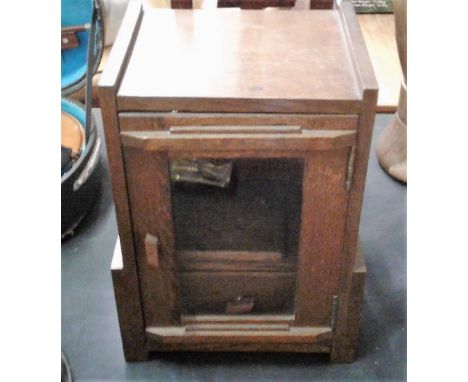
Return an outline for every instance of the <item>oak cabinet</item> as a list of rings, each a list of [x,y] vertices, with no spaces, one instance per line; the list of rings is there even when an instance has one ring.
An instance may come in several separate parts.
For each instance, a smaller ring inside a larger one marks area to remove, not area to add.
[[[128,361],[144,360],[151,351],[197,350],[210,351],[286,351],[330,353],[333,361],[351,361],[354,357],[366,269],[358,247],[358,228],[377,93],[376,82],[351,4],[346,0],[336,9],[319,11],[145,10],[137,3],[130,4],[99,87],[120,240],[113,257],[112,272],[125,357]]]

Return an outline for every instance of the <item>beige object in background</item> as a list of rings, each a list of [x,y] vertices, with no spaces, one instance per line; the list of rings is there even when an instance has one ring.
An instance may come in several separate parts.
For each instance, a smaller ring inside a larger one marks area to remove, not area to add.
[[[393,177],[403,182],[407,183],[407,89],[406,85],[407,81],[407,66],[406,62],[407,56],[407,23],[406,19],[407,15],[406,0],[393,0],[395,16],[396,36],[399,55],[404,77],[400,92],[400,97],[397,111],[389,125],[381,134],[378,139],[376,151],[379,162],[384,169]]]
[[[105,46],[112,45],[114,41],[120,26],[122,20],[126,10],[129,0],[100,0],[103,8],[104,23],[105,37]]]
[[[395,19],[394,14],[359,14],[357,17],[364,37],[379,86],[379,95],[377,112],[384,113],[394,113],[397,109],[401,82],[403,79],[403,75],[398,52],[397,42],[395,36]]]
[[[62,111],[61,114],[61,145],[68,148],[72,149],[72,155],[74,156],[78,155],[81,151],[83,144],[85,140],[85,135],[83,127],[81,123],[74,117],[72,115]]]

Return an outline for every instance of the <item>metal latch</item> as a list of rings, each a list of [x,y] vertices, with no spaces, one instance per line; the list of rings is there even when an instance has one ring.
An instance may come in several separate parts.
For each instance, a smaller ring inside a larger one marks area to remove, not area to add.
[[[330,325],[332,329],[333,331],[336,325],[336,321],[338,310],[338,295],[334,295],[332,296],[331,315],[331,320]]]
[[[350,150],[350,154],[349,155],[347,169],[346,174],[345,187],[348,192],[351,188],[353,176],[354,171],[354,167],[356,152],[356,146],[352,146]]]

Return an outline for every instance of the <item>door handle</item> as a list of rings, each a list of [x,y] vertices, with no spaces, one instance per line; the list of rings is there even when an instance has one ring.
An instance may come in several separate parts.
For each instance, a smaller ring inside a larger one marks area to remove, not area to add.
[[[219,126],[172,126],[169,131],[171,135],[178,134],[250,134],[302,134],[302,127],[295,125],[272,125],[234,126],[221,125]]]
[[[145,243],[144,241],[147,261],[150,266],[154,268],[159,268],[160,266],[159,254],[158,245],[158,238],[148,233],[145,238]]]

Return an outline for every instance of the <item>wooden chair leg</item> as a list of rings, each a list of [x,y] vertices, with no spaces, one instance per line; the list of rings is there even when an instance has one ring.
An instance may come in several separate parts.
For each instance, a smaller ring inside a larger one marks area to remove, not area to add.
[[[176,9],[192,9],[193,6],[192,1],[193,0],[171,0],[171,8]]]
[[[335,0],[310,0],[310,9],[333,9],[335,4]]]

